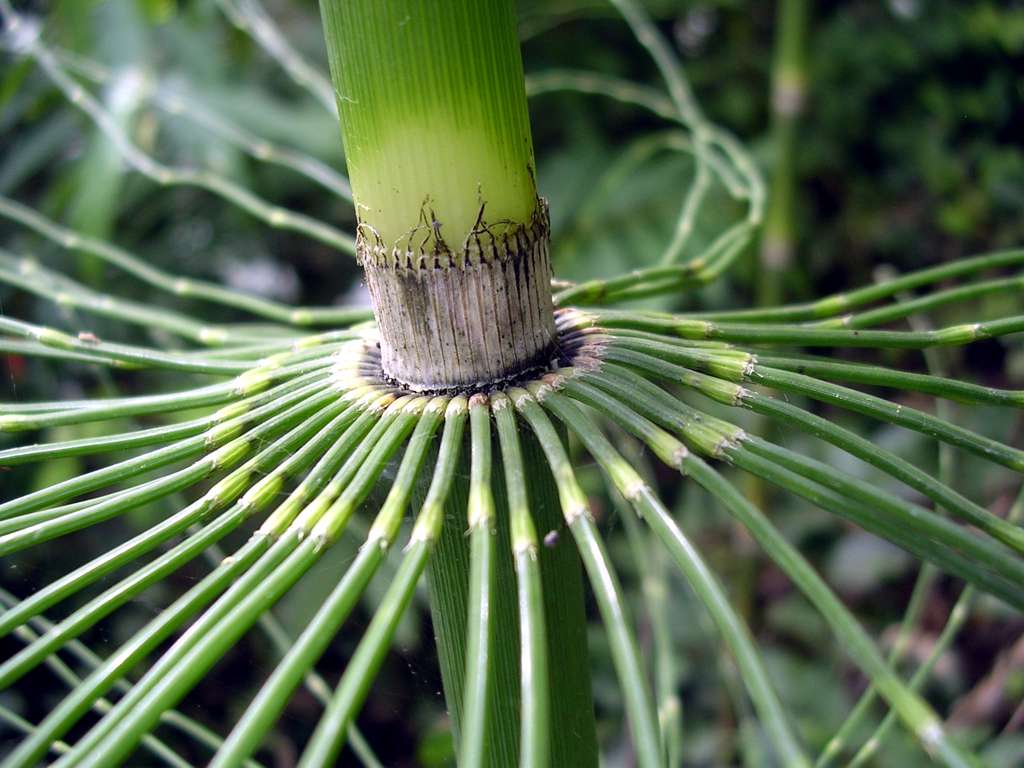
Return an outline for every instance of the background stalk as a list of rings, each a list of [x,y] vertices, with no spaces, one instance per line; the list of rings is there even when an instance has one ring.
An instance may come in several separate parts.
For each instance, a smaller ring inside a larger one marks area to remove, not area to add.
[[[760,279],[757,284],[757,305],[762,307],[778,305],[783,297],[783,280],[792,263],[795,240],[796,175],[795,162],[798,123],[805,107],[807,78],[805,43],[808,13],[807,0],[777,0],[777,35],[772,77],[772,131],[775,156],[767,210],[760,248]]]

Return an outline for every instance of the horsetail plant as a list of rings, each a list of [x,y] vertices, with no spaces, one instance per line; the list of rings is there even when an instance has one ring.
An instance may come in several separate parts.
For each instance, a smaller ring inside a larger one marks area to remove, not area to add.
[[[892,713],[855,760],[866,761],[897,719],[935,762],[954,767],[978,763],[919,691],[935,655],[908,682],[769,513],[748,500],[731,478],[736,469],[890,541],[967,585],[939,643],[949,645],[977,592],[1024,612],[1024,531],[1018,525],[1021,503],[1006,519],[895,452],[816,412],[809,400],[913,432],[1021,476],[1024,450],[857,386],[1021,411],[1024,393],[799,350],[931,350],[1024,332],[1024,315],[930,329],[879,328],[947,306],[1021,288],[1021,275],[976,278],[1024,265],[1024,250],[1003,251],[931,267],[805,304],[697,313],[608,308],[629,299],[686,292],[722,277],[758,232],[764,218],[764,183],[742,144],[702,114],[671,48],[635,0],[612,0],[665,79],[666,93],[596,73],[559,71],[523,79],[513,3],[503,0],[320,0],[331,79],[303,59],[255,1],[225,0],[216,5],[340,121],[350,179],[315,158],[265,140],[156,78],[141,78],[139,99],[171,114],[182,114],[259,160],[286,166],[356,208],[356,234],[268,202],[213,170],[167,165],[137,144],[90,89],[129,76],[46,43],[43,23],[2,3],[5,50],[32,63],[112,143],[128,168],[162,187],[192,186],[219,196],[273,227],[290,229],[359,259],[373,308],[295,307],[163,271],[114,243],[71,230],[16,200],[0,197],[0,218],[67,251],[84,253],[169,295],[247,312],[251,324],[215,325],[170,308],[120,298],[84,285],[14,250],[0,252],[0,281],[57,306],[162,333],[165,348],[103,340],[95,335],[0,316],[0,352],[131,372],[164,370],[188,383],[201,376],[214,382],[143,395],[0,405],[0,434],[30,437],[0,451],[4,468],[88,456],[98,467],[32,492],[0,498],[0,556],[60,551],[80,532],[161,502],[175,510],[59,578],[18,597],[3,591],[0,633],[24,644],[0,665],[0,688],[17,690],[41,664],[53,669],[70,690],[39,723],[0,707],[4,719],[23,736],[2,765],[109,766],[131,762],[137,748],[170,765],[189,765],[164,739],[168,727],[217,768],[252,764],[295,691],[305,685],[324,706],[298,765],[335,765],[347,743],[366,766],[379,764],[355,724],[420,583],[427,583],[445,697],[460,766],[597,766],[601,750],[588,665],[585,586],[593,595],[619,684],[634,761],[645,768],[678,763],[683,731],[671,666],[648,663],[605,531],[577,475],[586,453],[622,500],[634,549],[673,564],[707,613],[733,661],[777,764],[810,767],[815,755],[783,702],[754,634],[712,566],[623,447],[635,440],[737,522],[823,618],[841,647]],[[689,153],[696,171],[660,264],[606,279],[572,283],[551,278],[548,205],[538,194],[526,95],[561,90],[598,93],[650,110],[673,125],[651,148]],[[281,659],[224,738],[175,709],[242,637],[256,627],[268,634]],[[146,591],[163,583],[204,554],[215,564],[108,656],[94,654],[80,639]],[[345,534],[362,541],[299,636],[284,639],[271,611]],[[336,686],[330,688],[314,670],[376,579],[390,579]],[[783,444],[797,430],[877,469],[920,496],[880,487]],[[745,205],[746,214],[696,253],[691,234],[715,186]],[[825,748],[817,763],[830,764],[850,746],[867,701]],[[101,424],[104,432],[55,441],[51,429]],[[741,426],[748,411],[773,429],[764,437]]]

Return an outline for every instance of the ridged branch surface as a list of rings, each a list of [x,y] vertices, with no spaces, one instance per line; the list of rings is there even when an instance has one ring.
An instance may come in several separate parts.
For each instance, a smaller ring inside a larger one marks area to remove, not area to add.
[[[457,249],[450,248],[431,231],[426,249],[398,249],[371,242],[372,235],[361,234],[357,247],[370,291],[379,328],[382,366],[386,375],[409,390],[440,393],[480,389],[522,378],[549,363],[554,346],[555,328],[550,287],[551,273],[548,245],[549,224],[546,206],[541,200],[531,221],[524,225],[478,226]]]

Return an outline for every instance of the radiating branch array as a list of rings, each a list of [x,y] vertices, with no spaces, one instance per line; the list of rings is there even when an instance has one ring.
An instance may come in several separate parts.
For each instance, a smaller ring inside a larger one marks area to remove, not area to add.
[[[0,404],[0,439],[21,432],[43,442],[0,448],[0,468],[77,456],[95,458],[100,467],[20,496],[0,498],[0,556],[68,545],[74,535],[161,501],[174,512],[26,596],[1,593],[0,633],[24,644],[0,665],[0,689],[10,688],[44,664],[70,687],[66,697],[38,724],[0,707],[0,717],[25,735],[3,766],[33,766],[49,754],[59,767],[124,764],[139,746],[170,766],[188,764],[152,731],[166,724],[218,767],[249,765],[300,685],[310,687],[324,708],[299,765],[330,765],[348,742],[369,766],[375,762],[355,728],[356,720],[439,542],[460,482],[468,492],[470,569],[459,756],[463,766],[487,766],[497,637],[514,629],[498,625],[492,605],[497,568],[510,561],[515,581],[520,766],[549,765],[555,674],[544,607],[541,532],[529,495],[540,479],[526,470],[525,452],[540,455],[555,484],[565,525],[578,551],[604,627],[639,765],[651,768],[678,757],[683,739],[671,664],[659,664],[656,681],[643,654],[605,537],[579,481],[567,436],[593,459],[631,514],[626,530],[637,547],[644,541],[687,582],[725,643],[780,765],[812,765],[807,749],[785,709],[753,635],[704,556],[614,439],[625,431],[743,527],[820,615],[873,690],[818,760],[825,765],[844,752],[871,696],[882,697],[893,713],[856,760],[865,761],[897,718],[931,756],[951,767],[972,764],[918,690],[962,623],[975,593],[986,593],[1024,611],[1024,535],[1020,500],[1006,519],[954,489],[950,483],[803,404],[808,400],[907,430],[1007,471],[1016,483],[1024,472],[1024,450],[857,387],[889,389],[1020,412],[1024,391],[1000,389],[932,373],[915,373],[798,351],[809,349],[931,349],[1022,333],[1024,315],[934,329],[886,330],[878,326],[1021,287],[1024,250],[1000,251],[915,272],[807,304],[696,314],[612,310],[600,305],[698,287],[718,278],[747,246],[763,219],[764,189],[756,167],[734,138],[704,118],[671,51],[636,2],[614,0],[664,78],[668,93],[591,73],[555,71],[532,76],[529,90],[597,93],[643,107],[677,125],[643,150],[688,152],[696,168],[661,265],[605,280],[559,285],[556,356],[549,370],[497,388],[440,395],[405,392],[384,375],[370,312],[330,307],[294,307],[165,272],[117,245],[70,230],[13,200],[0,197],[0,216],[68,251],[89,253],[172,299],[213,303],[252,316],[252,324],[210,325],[179,309],[129,301],[82,285],[19,252],[0,251],[0,281],[60,307],[172,335],[184,348],[168,350],[101,339],[79,315],[61,329],[0,316],[0,353],[130,370],[165,370],[214,379],[212,384],[138,396]],[[901,547],[967,584],[931,657],[910,681],[904,681],[841,600],[769,517],[736,488],[734,473],[755,477]],[[355,241],[332,226],[267,202],[208,170],[167,166],[139,148],[79,80],[102,84],[123,75],[46,45],[3,1],[6,48],[32,58],[55,86],[105,133],[131,168],[161,185],[191,185],[219,194],[271,226],[288,228],[350,252]],[[259,625],[268,633],[280,659],[225,740],[175,709],[242,637]],[[182,114],[256,158],[290,167],[346,199],[346,179],[311,156],[266,142],[189,97],[156,82],[139,95],[172,114]],[[146,591],[206,555],[215,565],[106,659],[94,654],[79,640]],[[357,557],[332,574],[336,583],[305,629],[291,641],[271,621],[275,605],[368,513]],[[220,7],[326,108],[334,109],[330,82],[298,54],[253,0],[221,0]],[[391,579],[333,691],[316,675],[316,665],[339,633],[353,630],[351,616],[373,577]],[[884,473],[918,497],[874,485],[781,444],[793,432],[805,433]],[[684,259],[712,183],[747,205],[746,217],[717,235],[705,252]],[[105,434],[55,440],[51,428],[95,423]],[[746,411],[778,427],[764,438],[737,425]],[[97,718],[77,741],[65,740],[92,712]],[[396,572],[382,567],[396,548],[402,550]],[[231,535],[256,527],[242,545],[233,548]],[[377,503],[371,492],[387,481],[388,493]],[[493,533],[507,524],[510,547]],[[125,427],[141,416],[158,423]],[[670,641],[660,629],[661,659]]]

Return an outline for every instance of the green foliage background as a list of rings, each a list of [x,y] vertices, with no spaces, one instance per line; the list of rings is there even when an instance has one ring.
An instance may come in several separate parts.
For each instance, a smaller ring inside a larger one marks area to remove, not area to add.
[[[905,269],[1024,241],[1024,4],[1018,1],[849,0],[814,4],[809,57],[811,96],[800,131],[796,170],[799,186],[797,266],[785,277],[786,298],[797,300],[868,282],[879,264]],[[33,66],[7,57],[0,72],[0,192],[30,203],[47,215],[145,254],[155,264],[299,303],[330,303],[360,295],[355,262],[303,237],[270,229],[199,190],[161,189],[125,170],[110,144],[60,98]],[[630,167],[637,144],[665,126],[633,107],[589,95],[552,93],[531,101],[541,191],[552,204],[556,272],[573,279],[606,275],[655,262],[671,233],[693,169],[687,156],[662,154]],[[341,169],[343,162],[335,119],[293,85],[249,38],[228,24],[212,2],[68,0],[20,4],[22,13],[45,13],[47,39],[115,67],[129,65],[182,87],[267,139],[290,144]],[[708,499],[668,476],[658,477],[663,492],[724,578],[767,652],[775,678],[809,744],[820,746],[832,734],[864,684],[830,646],[826,628],[724,516],[707,514]],[[704,3],[647,2],[679,49],[699,98],[711,117],[741,135],[770,174],[774,154],[767,126],[774,4],[726,0]],[[688,765],[757,764],[762,740],[736,691],[736,671],[722,657],[695,599],[673,577],[671,628],[680,653]],[[872,632],[882,634],[900,619],[918,566],[900,551],[788,497],[766,495],[767,509],[828,577]],[[428,622],[422,609],[408,618],[361,720],[387,765],[446,765],[452,756]],[[1019,765],[1024,753],[1019,707],[1016,728],[1006,728],[1024,691],[1024,665],[995,682],[988,677],[996,654],[1020,641],[1024,622],[984,599],[927,691],[943,711],[970,704],[969,693],[998,682],[997,704],[981,716],[965,710],[965,726],[986,748],[993,765]],[[171,162],[212,168],[280,203],[351,229],[351,207],[293,173],[259,163],[205,131],[132,102],[131,95],[112,87],[102,97],[142,147]],[[594,0],[523,0],[520,10],[527,75],[554,67],[589,69],[658,85],[657,73],[610,7]],[[131,391],[138,379],[10,356],[2,364],[3,399],[56,399]],[[188,714],[211,724],[235,719],[271,660],[258,635],[250,635],[183,706]],[[1024,377],[1024,351],[1019,340],[978,345],[946,359],[951,371],[998,387]],[[33,548],[4,564],[2,585],[18,594],[85,560],[102,542],[90,528],[59,563]],[[706,308],[747,305],[758,279],[755,252],[726,281],[698,295],[658,299],[659,306]],[[72,265],[53,247],[0,221],[1,238],[11,250],[60,266],[93,286],[109,279],[104,268],[84,256]],[[314,3],[276,2],[267,5],[296,47],[323,62],[321,33]],[[622,712],[603,634],[594,632],[591,644],[603,738],[615,739]],[[1014,487],[1008,475],[966,458],[958,468],[957,483],[967,495],[1004,505]],[[0,473],[5,497],[44,486],[86,470],[77,458]],[[279,725],[273,753],[284,766],[312,727],[313,700],[300,692]],[[300,630],[330,586],[311,577],[286,597],[278,614],[292,634]],[[913,641],[912,659],[926,651],[960,587],[951,580],[940,580]],[[154,611],[145,599],[83,639],[99,652],[116,647]],[[964,424],[1016,446],[1024,443],[1022,424],[993,409],[975,408],[962,414]],[[67,323],[51,306],[0,286],[0,312],[48,324]],[[935,467],[934,446],[893,429],[880,428],[869,436],[927,467]],[[60,692],[45,671],[27,681],[37,697],[5,702],[35,721]],[[693,245],[705,244],[738,212],[724,195],[710,197]],[[914,765],[922,754],[901,734],[891,740],[878,765]],[[82,317],[82,326],[111,341],[134,338],[117,323]],[[617,509],[592,472],[590,487],[599,513],[613,519]],[[334,679],[353,646],[342,641],[320,666]],[[133,532],[167,511],[156,507],[113,524]],[[317,566],[327,573],[354,554],[354,536]],[[923,371],[920,354],[891,351],[887,364]],[[171,595],[202,573],[197,564],[160,588]],[[611,539],[619,562],[628,563],[626,532],[615,526]],[[85,428],[67,428],[42,436],[49,440],[86,436]],[[842,460],[798,439],[789,444],[833,462]],[[1008,301],[1020,311],[1021,296],[990,299],[989,315]],[[351,643],[368,620],[368,610],[352,622]],[[956,323],[959,309],[951,306],[940,319]],[[368,598],[372,606],[384,584],[374,584]],[[134,298],[146,300],[145,288],[130,286]],[[847,427],[864,428],[856,416],[846,416]],[[639,573],[623,580],[639,589]]]

